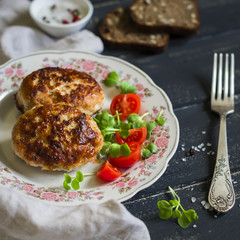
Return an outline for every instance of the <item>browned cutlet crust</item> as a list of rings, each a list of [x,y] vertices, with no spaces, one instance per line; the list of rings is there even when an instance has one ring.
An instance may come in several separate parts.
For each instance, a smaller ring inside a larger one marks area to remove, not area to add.
[[[84,72],[80,72],[76,70],[72,69],[66,69],[55,67],[48,67],[33,72],[26,77],[23,81],[16,96],[16,104],[19,109],[24,112],[39,104],[45,104],[63,102],[69,104],[78,108],[83,112],[87,114],[91,115],[96,112],[102,107],[104,100],[104,94],[102,89],[98,82],[92,77]]]
[[[37,167],[41,167],[42,170],[59,170],[70,171],[79,167],[90,161],[92,161],[101,150],[103,142],[103,138],[100,131],[97,126],[96,122],[89,116],[72,106],[61,103],[53,104],[39,105],[21,115],[19,119],[16,123],[12,131],[12,147],[16,155],[25,160],[28,165]]]

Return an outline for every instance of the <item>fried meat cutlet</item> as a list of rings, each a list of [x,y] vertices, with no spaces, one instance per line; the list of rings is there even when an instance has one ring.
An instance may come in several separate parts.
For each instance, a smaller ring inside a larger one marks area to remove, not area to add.
[[[103,137],[96,123],[92,118],[73,106],[62,103],[56,104],[38,105],[22,114],[16,123],[12,131],[12,147],[15,154],[25,161],[29,165],[36,167],[41,167],[42,170],[59,170],[70,171],[80,167],[81,166],[94,159],[101,149],[103,144]]]
[[[30,74],[24,78],[18,91],[16,95],[16,103],[18,108],[23,112],[24,112],[39,104],[41,105],[53,103],[63,102],[69,104],[78,108],[83,112],[89,115],[91,115],[101,109],[104,101],[104,94],[102,89],[98,82],[91,76],[84,72],[80,72],[76,70],[72,69],[66,69],[55,67],[47,67],[35,71]]]

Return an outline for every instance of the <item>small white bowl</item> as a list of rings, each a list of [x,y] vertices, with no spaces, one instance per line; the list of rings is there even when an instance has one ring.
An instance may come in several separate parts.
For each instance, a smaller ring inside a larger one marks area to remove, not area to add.
[[[74,33],[84,28],[91,18],[93,13],[93,6],[91,2],[87,0],[35,0],[31,3],[29,11],[32,18],[38,27],[39,27],[44,31],[50,35],[57,38],[61,38]],[[65,9],[67,14],[67,8],[72,9],[78,9],[81,14],[81,19],[77,21],[66,24],[60,23],[50,18],[53,13],[53,11],[57,11],[57,8],[61,10],[60,14],[56,14],[56,18],[60,19],[60,15],[65,13],[63,9]],[[52,12],[50,7],[54,5],[58,6],[53,10]],[[42,17],[46,17],[47,20],[50,19],[48,24]]]

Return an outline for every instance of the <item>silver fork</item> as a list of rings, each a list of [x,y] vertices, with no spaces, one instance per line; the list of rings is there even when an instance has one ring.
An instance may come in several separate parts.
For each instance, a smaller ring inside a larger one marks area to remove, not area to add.
[[[227,142],[226,117],[229,114],[234,112],[234,54],[230,55],[230,62],[229,60],[229,54],[225,54],[225,62],[224,83],[223,80],[223,53],[219,54],[219,62],[218,60],[218,56],[215,52],[214,56],[213,71],[212,85],[211,98],[211,109],[216,112],[220,115],[220,125],[218,147],[216,163],[214,172],[209,192],[208,199],[209,203],[213,208],[219,212],[226,212],[232,208],[235,202],[235,195],[230,172],[228,151]],[[229,68],[229,61],[231,66]]]

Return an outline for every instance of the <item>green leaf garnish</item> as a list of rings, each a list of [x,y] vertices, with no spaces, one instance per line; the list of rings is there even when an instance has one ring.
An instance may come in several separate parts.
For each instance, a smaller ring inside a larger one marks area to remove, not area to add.
[[[140,115],[139,117],[139,115],[135,113],[132,113],[128,115],[127,118],[128,122],[142,122],[142,119]]]
[[[151,157],[152,154],[157,152],[158,150],[157,145],[154,143],[149,143],[146,148],[142,149],[141,153],[142,157],[146,159],[150,157]]]
[[[152,153],[156,153],[158,149],[156,144],[154,143],[150,143],[147,147],[148,150]]]
[[[143,149],[142,149],[141,153],[142,157],[146,159],[150,157],[152,154],[149,149],[145,148]]]
[[[130,125],[127,123],[121,122],[120,125],[120,136],[123,138],[127,138],[128,137],[130,133],[129,134]]]
[[[117,85],[119,81],[119,75],[115,72],[110,72],[105,80],[103,81],[106,86],[111,87]]]
[[[133,113],[129,115],[128,114],[127,120],[130,125],[131,123],[131,128],[135,129],[136,128],[140,128],[144,126],[145,125],[144,122],[143,118],[150,114],[148,111],[147,113],[146,113],[141,116],[135,113]]]
[[[82,182],[84,180],[84,176],[82,172],[78,171],[76,173],[76,178],[74,179],[76,179],[80,182]]]
[[[198,216],[194,209],[184,210],[184,209],[180,203],[180,198],[170,186],[169,189],[174,198],[174,200],[171,200],[168,202],[164,200],[158,201],[157,203],[159,210],[159,216],[160,218],[165,220],[171,217],[179,219],[178,220],[178,224],[183,228],[187,228],[191,223],[196,221],[198,220]],[[178,209],[179,207],[181,210],[181,211]]]
[[[72,188],[75,190],[78,190],[80,187],[79,183],[83,181],[85,176],[91,176],[95,174],[95,172],[88,173],[84,174],[80,171],[76,171],[76,175],[75,178],[70,176],[71,175],[65,174],[64,173],[65,177],[65,178],[63,182],[63,186],[66,190],[70,190],[72,186]],[[71,183],[71,187],[68,185]]]
[[[162,201],[158,201],[158,208],[162,210],[159,213],[160,218],[164,220],[170,218],[172,215],[172,208],[170,204],[168,204],[170,203],[164,200],[160,200]]]
[[[155,129],[156,125],[158,125],[162,126],[166,123],[165,122],[164,118],[161,117],[162,113],[162,110],[161,110],[158,116],[154,121],[150,121],[146,123],[147,129],[147,137],[145,138],[149,139],[151,136],[153,130]]]
[[[71,176],[69,176],[69,175],[65,173],[64,176],[65,174],[65,179],[66,183],[71,183]]]
[[[108,155],[109,151],[109,149],[112,143],[108,141],[104,141],[103,144],[103,146],[100,152],[102,155]]]
[[[122,81],[120,85],[121,91],[122,94],[133,93],[139,88],[137,87],[132,85],[126,81]]]
[[[67,184],[69,183],[65,180],[64,179],[63,186],[66,190],[70,190],[72,188]]]
[[[151,136],[152,131],[154,130],[156,126],[156,122],[155,121],[151,121],[146,123],[147,131],[147,137],[145,138],[149,139]]]
[[[120,134],[125,137],[127,137],[129,134],[130,125],[128,123],[124,123],[120,121],[118,112],[115,116],[113,116],[106,111],[102,112],[100,112],[96,115],[94,119],[96,122],[99,128],[100,129],[105,141],[109,141],[110,142],[114,134],[118,131],[120,131]]]
[[[175,218],[180,218],[182,214],[178,209],[175,209],[172,213],[172,217]]]
[[[111,157],[115,158],[119,156],[120,154],[120,145],[116,143],[115,143],[111,144],[111,145],[109,149],[109,153]]]
[[[107,77],[103,82],[106,86],[110,87],[115,86],[119,83],[119,76],[116,72],[112,71],[114,72],[110,72]],[[134,93],[138,88],[138,87],[132,85],[128,82],[126,81],[122,81],[120,84],[121,93],[124,94],[130,93]]]
[[[158,117],[155,119],[156,124],[162,126],[166,123],[165,122],[164,118],[161,117],[162,113],[162,109],[159,113]]]
[[[115,158],[121,156],[119,155],[124,156],[126,157],[129,156],[131,152],[129,146],[125,143],[121,145],[117,143],[113,143],[113,145],[112,143],[109,149],[109,153],[111,157]]]
[[[131,151],[128,145],[126,144],[128,143],[123,143],[125,144],[120,145],[120,155],[127,157],[130,155]]]
[[[71,185],[74,190],[78,190],[80,187],[79,182],[76,178],[72,180]]]

